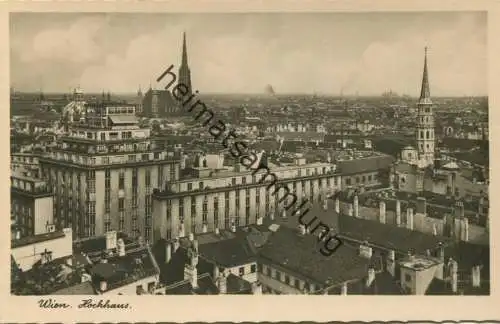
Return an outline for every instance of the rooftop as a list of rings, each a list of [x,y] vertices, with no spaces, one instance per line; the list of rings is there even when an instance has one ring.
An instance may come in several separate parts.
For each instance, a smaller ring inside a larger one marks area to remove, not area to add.
[[[411,251],[415,254],[425,254],[427,250],[433,251],[438,248],[440,243],[446,245],[450,243],[450,239],[445,237],[426,234],[421,232],[382,223],[375,221],[360,219],[353,217],[343,215],[339,217],[340,234],[338,234],[339,238],[361,242],[368,242],[369,244],[403,253]]]
[[[400,266],[418,271],[430,268],[441,263],[441,261],[435,258],[418,255],[419,256],[412,256],[401,261],[400,262]]]
[[[166,287],[165,294],[170,295],[213,295],[218,294],[218,290],[213,281],[211,277],[208,273],[204,273],[199,276],[197,281],[198,287],[194,288],[189,280],[184,280],[176,282]]]
[[[90,268],[90,272],[93,278],[95,284],[97,284],[103,280],[107,282],[107,291],[112,290],[129,284],[147,277],[159,275],[159,269],[153,256],[148,247],[141,247],[132,251],[128,251],[125,256],[114,256],[106,259],[105,263],[99,263],[94,265]]]
[[[24,246],[43,242],[60,238],[65,237],[66,234],[62,231],[54,231],[56,232],[51,232],[37,235],[24,237],[16,240],[11,240],[11,248],[18,248]]]
[[[322,242],[318,242],[316,235],[307,234],[303,235],[299,233],[297,229],[293,229],[281,226],[278,230],[269,237],[268,241],[261,250],[259,257],[264,262],[269,262],[292,271],[294,274],[307,280],[312,280],[324,286],[334,286],[343,282],[364,277],[370,266],[374,265],[373,261],[362,257],[358,255],[358,250],[352,247],[343,244],[329,257],[322,255],[320,251]]]
[[[82,267],[74,267],[68,263],[68,259],[72,259],[73,256],[56,259],[44,264],[38,263],[33,266],[33,268],[19,275],[21,279],[16,285],[15,290],[15,295],[46,295],[65,290],[82,283],[82,277],[85,272]]]

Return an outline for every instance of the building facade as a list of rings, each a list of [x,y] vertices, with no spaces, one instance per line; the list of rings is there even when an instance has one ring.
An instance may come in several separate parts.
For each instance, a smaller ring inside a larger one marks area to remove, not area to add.
[[[24,237],[42,234],[53,231],[53,209],[54,195],[52,188],[48,187],[45,181],[16,173],[11,176],[11,209],[12,233],[14,238],[18,239]]]
[[[55,193],[54,212],[54,219],[57,227],[72,227],[75,238],[101,235],[114,229],[136,237],[141,236],[148,240],[152,232],[152,202],[151,195],[154,188],[162,187],[168,181],[176,181],[179,176],[179,157],[172,152],[167,152],[152,145],[149,128],[141,128],[135,115],[135,106],[118,103],[104,102],[96,102],[86,104],[85,122],[72,125],[68,135],[62,137],[56,149],[40,159],[42,177],[47,180]]]
[[[258,218],[281,212],[286,204],[278,202],[283,195],[283,189],[276,195],[273,189],[268,190],[269,176],[265,182],[261,180],[266,174],[261,172],[254,175],[252,171],[241,170],[217,172],[209,168],[200,167],[195,169],[197,173],[196,177],[170,182],[168,190],[155,192],[153,196],[154,232],[154,241],[162,238],[167,239],[186,236],[190,233],[214,232],[218,229],[231,229],[232,225],[236,227],[255,224]],[[296,207],[306,198],[311,202],[318,201],[322,196],[330,194],[341,189],[340,175],[336,171],[336,166],[330,163],[314,163],[277,167],[272,169],[279,183],[287,186],[297,197]]]

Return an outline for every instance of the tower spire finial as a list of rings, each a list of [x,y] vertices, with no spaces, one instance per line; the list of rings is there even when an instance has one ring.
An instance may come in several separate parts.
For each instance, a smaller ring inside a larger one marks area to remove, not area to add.
[[[422,84],[420,97],[420,101],[426,100],[430,100],[430,88],[429,84],[428,75],[427,56],[428,48],[426,45],[424,52],[424,68],[422,80]]]
[[[183,40],[182,57],[182,65],[187,65],[187,52],[186,37],[186,33],[184,30],[183,35]]]

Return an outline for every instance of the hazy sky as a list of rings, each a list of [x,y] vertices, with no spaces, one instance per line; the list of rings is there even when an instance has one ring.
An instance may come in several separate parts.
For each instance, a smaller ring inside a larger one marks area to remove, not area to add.
[[[262,93],[267,84],[272,84],[277,93],[320,93],[339,94],[342,88],[345,95],[359,90],[360,95],[380,94],[387,89],[414,96],[418,95],[422,73],[424,46],[429,46],[429,62],[431,95],[483,95],[487,93],[487,22],[485,13],[331,13],[207,14],[189,14],[17,13],[11,14],[11,84],[18,90],[67,91],[78,84],[86,91],[132,92],[140,86],[147,88],[171,63],[178,69],[181,53],[182,32],[187,31],[188,52],[193,88],[203,93]]]

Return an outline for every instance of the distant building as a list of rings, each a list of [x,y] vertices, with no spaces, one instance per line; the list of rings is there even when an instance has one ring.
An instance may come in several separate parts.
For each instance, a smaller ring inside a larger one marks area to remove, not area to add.
[[[166,90],[152,89],[151,86],[147,92],[146,92],[142,101],[142,110],[141,115],[152,118],[161,118],[169,116],[186,114],[182,106],[182,102],[175,99],[170,90]],[[188,91],[184,98],[189,98],[192,94],[191,73],[188,63],[186,39],[185,32],[183,36],[182,59],[177,76],[177,83],[185,85],[188,89]]]

